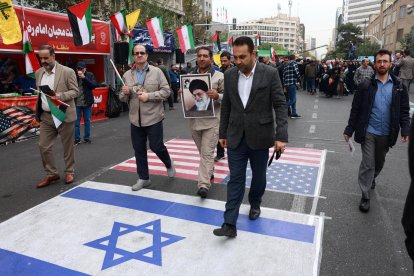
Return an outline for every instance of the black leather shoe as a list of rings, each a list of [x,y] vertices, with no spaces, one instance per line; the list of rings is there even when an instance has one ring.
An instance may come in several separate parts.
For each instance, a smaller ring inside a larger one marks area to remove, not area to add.
[[[203,187],[202,187],[198,189],[197,194],[198,195],[202,198],[206,198],[208,193],[208,189],[207,189]]]
[[[250,211],[249,212],[249,219],[251,220],[255,220],[260,216],[261,212],[260,207],[256,208],[251,207]]]
[[[233,238],[237,236],[237,230],[235,226],[233,225],[228,224],[224,223],[221,228],[218,228],[213,230],[213,234],[216,236],[224,236],[231,237]]]
[[[214,158],[214,162],[218,162],[219,160],[224,159],[224,155],[216,155]]]
[[[371,200],[362,198],[360,203],[359,208],[360,211],[365,213],[369,211],[370,207],[370,201]]]
[[[375,178],[372,183],[371,189],[375,189],[376,185]]]

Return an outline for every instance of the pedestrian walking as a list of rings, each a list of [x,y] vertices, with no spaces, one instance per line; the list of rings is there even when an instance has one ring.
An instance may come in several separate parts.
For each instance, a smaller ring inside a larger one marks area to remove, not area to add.
[[[374,64],[376,73],[371,79],[365,79],[358,85],[356,93],[353,100],[348,124],[344,131],[344,141],[348,141],[355,131],[354,141],[361,144],[362,154],[362,159],[359,170],[358,178],[358,182],[362,192],[362,196],[359,207],[360,211],[364,212],[368,212],[370,208],[370,189],[374,189],[376,184],[375,179],[381,171],[385,162],[385,158],[389,148],[395,145],[401,127],[401,142],[407,142],[409,133],[409,102],[407,90],[400,79],[389,73],[391,66],[391,53],[387,50],[380,50],[375,56]]]

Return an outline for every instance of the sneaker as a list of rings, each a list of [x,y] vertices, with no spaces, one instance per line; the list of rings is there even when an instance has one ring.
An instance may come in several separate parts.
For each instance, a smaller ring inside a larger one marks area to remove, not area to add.
[[[75,146],[79,145],[81,142],[80,140],[75,140],[74,143]]]
[[[208,194],[208,189],[203,187],[202,187],[198,189],[197,194],[198,195],[202,198],[206,198]]]
[[[214,158],[214,162],[218,162],[219,160],[224,159],[224,155],[216,155]]]
[[[144,188],[148,187],[151,183],[151,181],[149,178],[148,180],[138,179],[137,183],[132,186],[132,190],[135,191],[137,191],[143,188]]]
[[[298,119],[303,117],[297,114],[293,114],[289,117],[293,119]]]
[[[173,178],[175,176],[176,170],[174,166],[174,162],[172,158],[170,156],[171,160],[171,167],[169,168],[167,168],[167,173],[168,177]]]

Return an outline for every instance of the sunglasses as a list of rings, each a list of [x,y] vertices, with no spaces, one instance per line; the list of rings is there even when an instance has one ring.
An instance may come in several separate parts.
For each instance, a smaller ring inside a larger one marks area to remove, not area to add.
[[[138,51],[140,52],[136,52],[132,53],[135,55],[139,55],[143,56],[146,55],[146,52],[142,51]]]

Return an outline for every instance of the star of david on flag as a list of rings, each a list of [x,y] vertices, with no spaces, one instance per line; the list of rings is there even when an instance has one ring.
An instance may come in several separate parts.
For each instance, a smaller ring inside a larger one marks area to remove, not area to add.
[[[102,270],[109,268],[134,259],[155,265],[162,266],[162,247],[164,247],[184,239],[184,237],[179,236],[162,232],[161,231],[161,221],[160,219],[140,225],[136,226],[118,222],[114,222],[111,234],[108,236],[89,242],[83,245],[106,251],[102,267]],[[133,252],[117,247],[119,238],[125,235],[132,233],[136,231],[151,235],[152,235],[152,245],[148,247]]]

